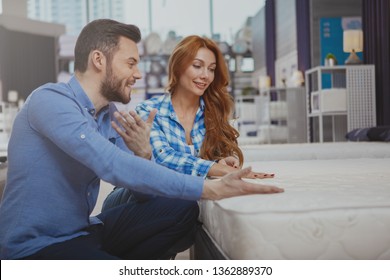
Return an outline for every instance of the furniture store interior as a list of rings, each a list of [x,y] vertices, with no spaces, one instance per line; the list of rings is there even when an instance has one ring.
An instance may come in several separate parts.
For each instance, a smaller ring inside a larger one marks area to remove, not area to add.
[[[251,166],[253,170],[276,175],[265,179],[247,179],[284,188],[284,193],[269,195],[254,194],[214,200],[202,199],[198,201],[200,211],[199,222],[202,224],[191,248],[177,255],[176,259],[281,260],[293,260],[390,259],[390,37],[390,5],[388,0],[247,0],[251,8],[242,18],[238,26],[227,35],[218,26],[227,25],[232,16],[223,17],[222,5],[236,7],[241,1],[204,1],[192,1],[195,8],[183,6],[168,19],[174,21],[178,14],[194,14],[199,5],[203,14],[192,20],[191,25],[196,26],[201,21],[206,20],[206,30],[195,34],[196,29],[190,30],[192,34],[207,37],[218,46],[228,70],[228,92],[234,106],[228,118],[238,135],[236,142],[243,155],[242,167]],[[142,102],[169,94],[167,87],[172,90],[169,66],[172,53],[183,38],[190,34],[183,34],[177,22],[160,33],[158,12],[174,4],[172,0],[126,1],[74,1],[83,4],[78,8],[71,6],[70,11],[81,11],[63,19],[55,9],[59,9],[65,14],[73,1],[1,0],[2,10],[0,14],[0,171],[1,195],[7,193],[8,145],[13,132],[13,124],[32,91],[46,83],[68,82],[74,74],[74,50],[78,34],[83,26],[91,20],[104,17],[122,21],[129,19],[122,14],[134,14],[138,2],[143,2],[145,26],[141,28],[143,38],[137,45],[140,59],[138,66],[142,77],[133,85],[130,103],[114,102],[119,110],[132,111]],[[116,186],[102,179],[99,194],[90,215],[98,215],[102,210],[103,202]],[[100,2],[113,6],[100,8],[101,13],[111,11],[111,14],[93,14]],[[42,12],[49,2],[53,14]],[[132,11],[123,3],[131,2]]]

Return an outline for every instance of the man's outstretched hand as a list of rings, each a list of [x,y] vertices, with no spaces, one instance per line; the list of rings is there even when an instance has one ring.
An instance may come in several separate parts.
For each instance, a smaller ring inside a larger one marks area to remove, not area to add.
[[[252,194],[266,194],[279,193],[284,192],[284,190],[275,186],[262,184],[252,183],[241,179],[244,178],[251,172],[251,166],[243,169],[230,173],[224,176],[219,180],[205,180],[202,196],[201,199],[217,200],[236,196]]]

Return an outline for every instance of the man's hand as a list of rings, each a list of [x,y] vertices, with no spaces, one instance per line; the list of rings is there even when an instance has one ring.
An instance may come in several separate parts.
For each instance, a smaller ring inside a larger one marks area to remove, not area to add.
[[[250,183],[241,179],[248,176],[251,171],[251,167],[248,167],[231,173],[224,176],[219,180],[205,180],[202,196],[201,198],[204,199],[217,200],[225,198],[243,195],[254,194],[266,194],[279,193],[284,191],[283,189],[273,186],[254,183]]]
[[[147,120],[143,121],[140,116],[133,111],[128,112],[130,113],[122,112],[115,112],[114,116],[119,123],[121,124],[122,128],[118,126],[115,122],[112,122],[112,126],[123,139],[127,147],[136,155],[142,157],[146,159],[151,159],[152,151],[150,143],[150,133],[153,121],[157,112],[156,108],[150,112]]]

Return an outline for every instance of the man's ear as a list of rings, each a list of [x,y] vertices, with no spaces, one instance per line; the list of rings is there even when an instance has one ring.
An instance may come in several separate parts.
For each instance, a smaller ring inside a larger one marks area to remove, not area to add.
[[[91,61],[93,66],[98,70],[106,69],[105,68],[106,59],[104,55],[101,51],[95,50],[91,52]]]

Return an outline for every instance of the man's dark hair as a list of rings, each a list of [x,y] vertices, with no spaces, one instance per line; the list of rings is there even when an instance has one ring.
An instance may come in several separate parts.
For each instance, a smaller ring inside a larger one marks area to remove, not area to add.
[[[82,72],[82,73],[86,71],[88,63],[88,57],[91,51],[95,50],[99,50],[106,56],[108,61],[111,61],[112,56],[117,49],[120,36],[125,37],[137,43],[141,41],[141,33],[138,27],[134,25],[121,23],[110,19],[98,19],[87,24],[82,30],[77,40],[75,47],[75,63],[74,67],[76,71]]]

